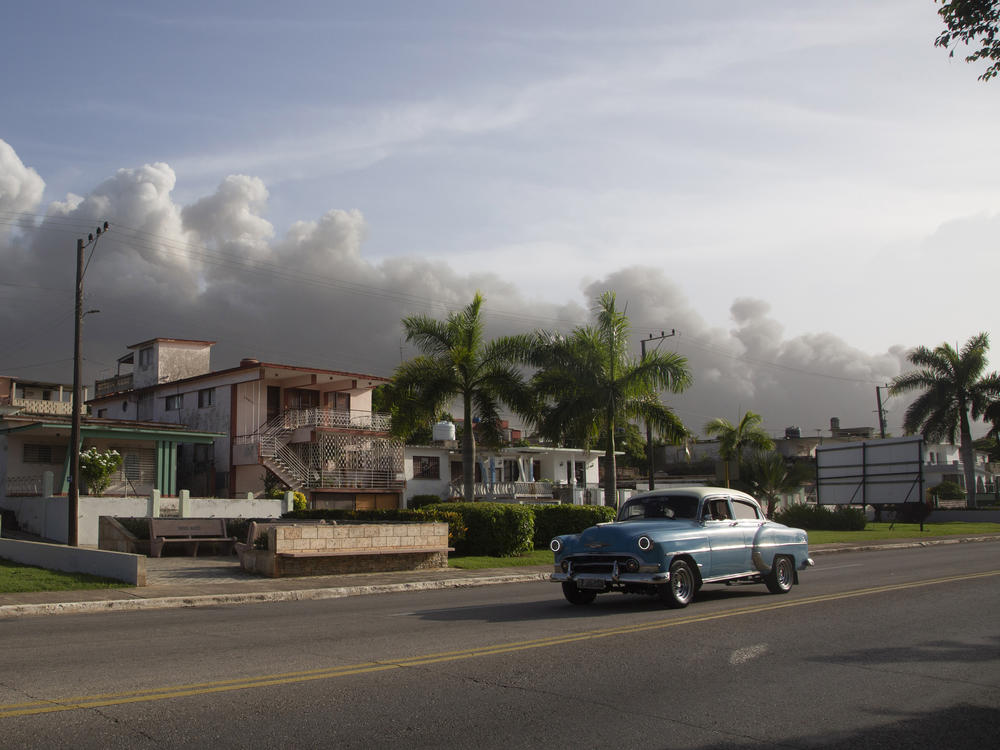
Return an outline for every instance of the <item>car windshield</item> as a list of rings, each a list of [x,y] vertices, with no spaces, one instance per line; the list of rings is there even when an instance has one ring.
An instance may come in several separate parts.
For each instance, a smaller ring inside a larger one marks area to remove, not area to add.
[[[695,496],[679,495],[670,496],[655,496],[635,498],[627,502],[619,512],[618,521],[641,519],[696,519],[698,500]]]

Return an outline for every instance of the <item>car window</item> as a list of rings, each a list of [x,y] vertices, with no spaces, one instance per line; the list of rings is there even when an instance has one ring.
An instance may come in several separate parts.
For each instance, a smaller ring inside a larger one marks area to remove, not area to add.
[[[759,520],[760,517],[756,508],[752,503],[734,498],[732,498],[732,506],[736,520]]]
[[[699,502],[695,496],[673,495],[671,496],[655,496],[631,500],[623,506],[618,517],[619,521],[629,520],[641,518],[652,519],[695,519]]]
[[[724,498],[712,498],[705,501],[702,512],[702,520],[730,520],[732,517],[728,507],[728,501]]]

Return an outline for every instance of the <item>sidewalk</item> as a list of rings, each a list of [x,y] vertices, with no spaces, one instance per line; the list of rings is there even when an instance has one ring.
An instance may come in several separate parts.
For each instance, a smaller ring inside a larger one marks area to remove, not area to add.
[[[0,618],[49,614],[131,610],[339,598],[380,593],[464,587],[547,580],[553,569],[549,565],[475,570],[448,569],[270,579],[248,574],[241,570],[233,557],[168,557],[147,559],[147,587],[0,594]],[[901,549],[946,544],[1000,542],[1000,534],[991,535],[934,537],[916,540],[817,545],[810,549],[811,556],[816,557],[843,552]]]

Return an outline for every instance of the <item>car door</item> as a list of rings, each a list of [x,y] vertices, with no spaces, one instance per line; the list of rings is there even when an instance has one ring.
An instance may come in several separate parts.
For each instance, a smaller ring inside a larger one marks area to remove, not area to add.
[[[752,555],[754,542],[757,534],[764,522],[764,518],[758,507],[751,502],[737,497],[730,497],[730,503],[736,524],[743,534],[746,553],[744,570],[753,570]]]
[[[744,530],[734,518],[728,497],[721,496],[708,498],[703,502],[702,520],[711,552],[711,570],[708,574],[702,571],[703,578],[714,578],[738,574],[747,571],[750,567],[750,553],[744,538]]]

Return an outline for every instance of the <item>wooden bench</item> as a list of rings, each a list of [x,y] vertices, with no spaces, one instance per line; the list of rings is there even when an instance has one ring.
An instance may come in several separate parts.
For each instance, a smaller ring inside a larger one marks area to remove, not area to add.
[[[220,518],[204,519],[155,519],[149,519],[150,539],[150,557],[161,557],[164,546],[168,544],[184,544],[190,546],[192,556],[197,557],[200,542],[219,543],[227,545],[227,552],[232,553],[236,538],[226,536],[225,519]]]

